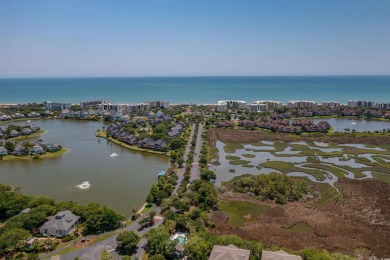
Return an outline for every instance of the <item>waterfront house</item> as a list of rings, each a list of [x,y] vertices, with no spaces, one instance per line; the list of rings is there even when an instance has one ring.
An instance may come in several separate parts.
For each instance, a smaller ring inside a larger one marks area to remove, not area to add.
[[[10,116],[14,119],[20,119],[26,117],[22,114],[20,113],[14,113],[14,114]]]
[[[14,154],[18,156],[23,156],[28,154],[26,153],[28,153],[26,148],[22,145],[21,144],[17,144],[15,147],[14,152]]]
[[[0,121],[8,121],[12,119],[11,116],[5,115],[1,115],[0,117]]]
[[[45,223],[39,228],[41,234],[45,236],[61,237],[68,236],[69,236],[71,232],[75,229],[76,225],[80,223],[80,217],[75,215],[70,211],[69,210],[65,210],[65,211],[58,212],[54,217],[49,217],[49,220]]]
[[[156,140],[155,143],[155,145],[154,149],[157,150],[164,150],[168,149],[168,143],[166,141],[162,140]]]
[[[4,156],[8,154],[8,150],[6,148],[2,147],[0,147],[0,156]]]
[[[250,250],[242,249],[239,248],[233,245],[226,246],[214,245],[214,246],[211,253],[209,257],[209,260],[217,260],[234,259],[245,260],[249,260],[250,254]]]
[[[31,132],[36,132],[40,130],[40,128],[36,126],[33,125],[29,128],[33,131]]]
[[[23,128],[21,132],[23,135],[28,135],[32,134],[32,130],[29,128]]]
[[[49,152],[56,152],[60,150],[61,150],[61,146],[55,143],[51,142],[46,145],[46,150]]]
[[[50,117],[50,116],[54,116],[54,113],[50,111],[46,110],[45,112],[44,110],[43,116]]]
[[[62,110],[60,114],[60,118],[64,118],[73,117],[73,111],[72,113],[69,109],[65,109],[63,110]]]
[[[43,148],[39,145],[34,145],[32,149],[31,150],[31,154],[34,155],[42,155],[44,152]]]
[[[165,176],[166,172],[165,171],[162,171],[158,172],[157,177],[158,175],[158,178]]]
[[[9,136],[11,138],[20,136],[20,133],[19,132],[15,130],[11,130]]]
[[[3,126],[1,127],[0,128],[0,133],[5,134],[7,130],[7,127]]]
[[[30,112],[28,115],[29,118],[35,118],[40,117],[40,113],[36,112],[32,111],[34,112]]]

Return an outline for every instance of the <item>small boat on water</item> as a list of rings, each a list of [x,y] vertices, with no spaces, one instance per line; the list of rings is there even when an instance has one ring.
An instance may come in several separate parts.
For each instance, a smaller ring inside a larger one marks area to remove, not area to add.
[[[90,183],[89,181],[85,181],[80,184],[76,186],[79,187],[81,189],[85,189],[89,188],[91,184]]]
[[[112,157],[117,157],[119,155],[115,153],[113,153],[109,156]]]

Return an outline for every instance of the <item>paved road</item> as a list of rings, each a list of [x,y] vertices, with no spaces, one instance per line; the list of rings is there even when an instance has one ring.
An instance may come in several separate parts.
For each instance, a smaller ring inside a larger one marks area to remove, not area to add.
[[[91,260],[100,259],[100,255],[101,251],[105,249],[109,251],[113,255],[114,259],[121,259],[121,257],[115,250],[117,244],[116,239],[118,234],[113,236],[92,245],[86,248],[73,252],[66,254],[60,256],[59,260],[72,260],[77,257],[86,260]],[[138,223],[138,221],[131,224],[125,228],[121,229],[124,231],[126,230],[129,231],[136,231],[136,233],[141,236],[148,232],[149,230],[157,227],[163,223],[163,218],[158,218],[154,225],[148,228],[144,228],[144,229],[138,232],[137,231],[141,226]]]
[[[144,238],[139,242],[138,247],[136,251],[133,255],[132,258],[133,260],[138,259],[142,260],[143,258],[143,256],[145,252],[145,248],[148,242],[146,238]]]
[[[200,123],[198,129],[198,130],[195,149],[194,153],[194,157],[191,171],[190,182],[191,182],[196,179],[200,179],[200,174],[199,159],[200,153],[202,146],[202,137],[203,125],[204,124]]]
[[[183,156],[184,161],[186,161],[188,159],[188,155],[190,151],[191,146],[192,138],[194,134],[195,126],[195,124],[194,123],[191,127],[191,130],[188,142]],[[180,168],[180,170],[178,174],[178,177],[177,184],[173,192],[173,194],[176,194],[177,192],[177,190],[184,177],[185,169],[185,164],[183,168]]]

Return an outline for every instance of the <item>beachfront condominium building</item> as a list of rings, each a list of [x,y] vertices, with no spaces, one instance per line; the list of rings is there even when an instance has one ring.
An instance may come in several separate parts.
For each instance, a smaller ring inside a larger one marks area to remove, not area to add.
[[[309,108],[313,108],[317,106],[317,102],[313,101],[307,101],[301,100],[303,101],[290,101],[287,103],[287,107],[293,108],[302,107]]]
[[[128,113],[140,111],[146,111],[153,108],[169,108],[169,101],[158,100],[156,101],[149,101],[144,103],[132,104],[115,104],[106,102],[102,102],[102,103],[98,105],[99,110],[104,111],[113,111],[123,113]]]
[[[100,104],[105,103],[109,103],[108,101],[102,100],[92,100],[90,101],[84,101],[80,102],[80,107],[83,109],[87,109],[93,107],[98,107]]]
[[[341,107],[341,106],[340,102],[334,101],[323,101],[322,104],[323,107],[333,108],[337,108]]]
[[[263,112],[267,111],[267,105],[263,103],[252,103],[254,104],[249,104],[248,106],[249,112]]]
[[[372,101],[355,100],[349,100],[348,103],[348,107],[352,107],[357,108],[357,107],[364,108],[374,108],[376,107],[376,103]]]
[[[60,111],[65,109],[69,109],[71,107],[71,103],[61,103],[49,101],[44,101],[43,104],[44,108],[48,110],[55,110]]]
[[[151,108],[161,108],[168,109],[169,107],[169,101],[161,100],[157,100],[153,101],[150,101],[144,102],[150,105],[148,106]]]
[[[243,110],[247,108],[247,103],[246,101],[236,100],[221,100],[223,101],[218,101],[217,105],[217,109],[219,104],[223,105],[225,104],[227,105],[227,109],[226,110],[230,108],[233,108],[237,110]]]
[[[376,108],[383,109],[390,109],[390,102],[384,103],[386,102],[382,102],[380,103],[376,103]]]
[[[266,105],[266,109],[269,110],[280,108],[283,106],[283,103],[279,101],[262,100],[259,100],[255,101],[251,104],[264,104]]]
[[[219,101],[217,102],[216,111],[219,112],[226,112],[228,110],[228,106],[226,101]]]

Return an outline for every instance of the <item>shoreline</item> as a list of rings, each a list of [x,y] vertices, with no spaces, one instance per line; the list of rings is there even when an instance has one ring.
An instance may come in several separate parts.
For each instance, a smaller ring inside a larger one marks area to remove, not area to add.
[[[103,131],[101,130],[95,134],[96,137],[105,139],[109,141],[119,145],[126,148],[136,151],[141,152],[151,153],[159,155],[161,155],[169,157],[170,155],[170,151],[166,152],[161,152],[148,149],[142,148],[135,146],[129,145],[111,137],[107,138],[105,130]]]
[[[26,155],[28,156],[21,156],[7,155],[3,157],[0,161],[5,161],[22,160],[35,160],[48,159],[55,158],[66,153],[70,151],[70,149],[64,148],[61,150],[53,153],[49,153],[49,152],[43,155],[39,155],[39,158],[35,159],[34,158],[34,156]]]
[[[45,134],[46,132],[47,131],[42,129],[37,132],[29,135],[24,135],[17,137],[15,137],[11,138],[5,140],[7,141],[20,141],[27,140],[29,139],[38,137]]]

